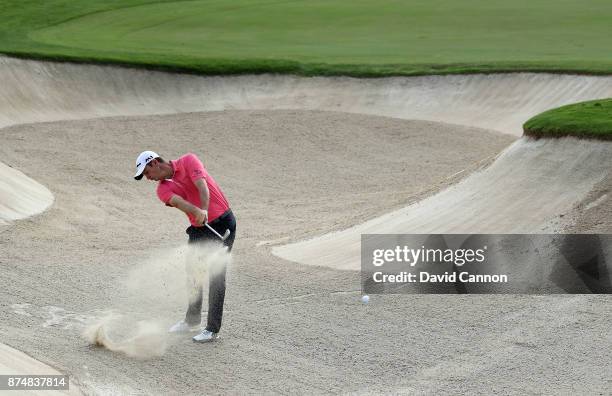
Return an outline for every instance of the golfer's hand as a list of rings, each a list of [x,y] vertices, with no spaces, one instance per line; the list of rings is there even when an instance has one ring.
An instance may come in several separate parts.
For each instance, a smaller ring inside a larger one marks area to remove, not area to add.
[[[198,226],[202,226],[206,223],[208,218],[208,214],[207,210],[199,209],[201,208],[196,208],[195,212],[194,214],[196,223]]]

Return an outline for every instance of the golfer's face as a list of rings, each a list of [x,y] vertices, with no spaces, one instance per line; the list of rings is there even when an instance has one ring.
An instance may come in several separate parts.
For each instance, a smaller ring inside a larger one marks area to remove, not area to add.
[[[155,160],[153,160],[145,166],[145,168],[143,172],[144,176],[149,180],[153,180],[157,181],[160,180],[160,174],[161,170],[159,166],[159,163]]]

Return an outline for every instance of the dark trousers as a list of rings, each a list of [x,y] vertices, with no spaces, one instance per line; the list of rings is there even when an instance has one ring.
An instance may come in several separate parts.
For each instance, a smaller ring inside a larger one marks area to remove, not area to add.
[[[220,331],[222,319],[226,285],[226,267],[216,269],[209,269],[208,273],[209,277],[209,287],[207,325],[205,329],[216,333]],[[231,251],[235,238],[236,224],[236,220],[230,209],[221,216],[208,224],[222,236],[229,229],[231,234],[223,243]],[[203,288],[201,283],[196,291],[197,295],[190,301],[186,315],[186,322],[191,325],[195,325],[201,323],[201,314],[203,299]],[[185,231],[189,236],[188,243],[209,242],[215,242],[222,243],[220,238],[205,226],[199,227],[191,226]]]

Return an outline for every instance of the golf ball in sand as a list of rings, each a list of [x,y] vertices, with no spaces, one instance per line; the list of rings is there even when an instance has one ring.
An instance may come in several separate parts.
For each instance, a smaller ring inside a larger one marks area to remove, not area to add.
[[[369,297],[368,295],[364,295],[361,297],[361,301],[364,303],[368,303],[369,301]]]

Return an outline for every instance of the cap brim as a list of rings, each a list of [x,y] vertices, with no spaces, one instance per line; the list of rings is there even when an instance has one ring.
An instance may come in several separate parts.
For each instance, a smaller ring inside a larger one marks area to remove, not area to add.
[[[134,175],[134,179],[138,180],[142,179],[144,170],[146,166],[146,164],[139,169],[138,168],[136,174]]]

